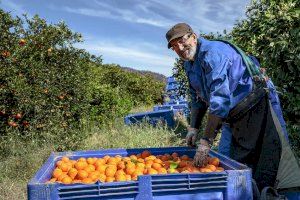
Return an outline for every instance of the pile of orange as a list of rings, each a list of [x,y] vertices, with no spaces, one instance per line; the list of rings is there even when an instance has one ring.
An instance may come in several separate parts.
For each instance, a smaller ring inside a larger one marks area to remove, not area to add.
[[[153,155],[148,151],[146,150],[141,153],[136,155],[131,155],[128,157],[121,157],[119,154],[113,157],[107,155],[101,158],[92,157],[86,158],[80,158],[77,160],[72,160],[67,157],[64,157],[56,163],[56,167],[52,174],[52,178],[46,183],[51,183],[58,182],[66,184],[81,183],[89,184],[98,181],[104,182],[125,181],[137,180],[139,175],[165,174],[172,173],[195,173],[199,172],[203,173],[224,171],[223,167],[219,167],[220,162],[218,158],[209,158],[209,163],[207,166],[200,168],[193,165],[193,159],[186,155],[179,156],[176,152],[171,154],[157,155]]]

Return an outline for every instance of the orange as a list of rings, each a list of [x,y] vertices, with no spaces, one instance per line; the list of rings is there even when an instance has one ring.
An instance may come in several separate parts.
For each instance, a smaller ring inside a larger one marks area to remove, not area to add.
[[[116,171],[115,176],[121,174],[125,175],[127,174],[123,171],[125,170],[120,169],[122,170],[117,170],[117,173]]]
[[[61,160],[59,161],[57,161],[56,164],[57,167],[61,166],[62,163],[65,163]]]
[[[147,174],[151,174],[150,175],[154,174],[158,174],[158,173],[155,169],[151,168],[150,167],[147,171]]]
[[[115,180],[118,181],[126,181],[126,176],[123,174],[119,174],[115,176]]]
[[[161,160],[164,161],[168,161],[169,159],[170,158],[166,155],[162,155],[164,156],[161,156]]]
[[[82,183],[82,181],[77,179],[75,179],[71,182],[73,183],[71,184]]]
[[[91,184],[95,182],[90,178],[85,178],[82,180],[82,183],[89,184]]]
[[[165,161],[163,164],[164,168],[167,169],[170,167],[170,161]]]
[[[110,157],[110,156],[107,155],[102,158],[107,162]]]
[[[147,157],[151,155],[150,151],[146,150],[144,150],[141,154],[141,158],[145,159]]]
[[[127,162],[125,166],[127,167],[125,168],[130,167],[135,167],[135,164],[133,162],[129,161],[130,162]]]
[[[187,166],[187,162],[184,160],[179,162],[179,167],[182,168]]]
[[[126,173],[125,177],[126,175],[126,180],[129,181],[133,180],[131,179],[131,175],[127,175]]]
[[[68,170],[72,167],[70,165],[66,163],[62,163],[59,167],[63,172],[68,172]]]
[[[133,181],[134,180],[137,180],[138,178],[138,176],[143,175],[143,172],[138,170],[137,170],[135,171],[134,172],[131,176]]]
[[[220,167],[217,167],[216,170],[216,172],[220,172],[224,171],[224,168]]]
[[[115,181],[115,178],[113,177],[106,177],[105,183],[106,182],[111,182]]]
[[[131,160],[137,160],[138,159],[136,155],[131,155],[129,156]]]
[[[108,157],[107,164],[112,164],[116,165],[118,161],[117,160],[116,158],[112,157],[110,157],[109,159]]]
[[[106,161],[104,159],[100,158],[96,160],[94,164],[96,168],[97,166],[98,168],[98,166],[106,164]]]
[[[106,175],[104,174],[99,174],[98,179],[99,180],[102,182],[105,182],[106,180]]]
[[[172,158],[174,159],[178,157],[178,153],[175,152],[171,154]]]
[[[132,165],[128,166],[127,166],[125,170],[126,174],[127,174],[131,175],[135,170],[135,166],[130,166]]]
[[[98,174],[96,170],[95,172],[91,172],[88,176],[88,178],[93,179],[91,180],[95,182],[96,181],[97,181],[100,174],[98,171]]]
[[[66,156],[62,157],[61,161],[62,160],[64,162],[69,162],[71,160],[67,157]]]
[[[137,163],[136,166],[138,168],[145,168],[145,164],[143,163]]]
[[[67,176],[65,173],[64,173],[60,175],[57,179],[57,181],[63,181],[61,180]]]
[[[82,157],[77,160],[77,161],[86,162],[86,158]]]
[[[88,159],[87,157],[87,162],[88,164],[92,164],[92,165],[96,162],[97,158],[96,159],[94,158],[89,157]]]
[[[197,168],[195,166],[194,168],[193,166],[192,171],[193,173],[197,173],[201,171]]]
[[[211,172],[212,172],[211,169],[205,168],[200,168],[200,172],[206,173]]]
[[[125,169],[126,165],[125,167],[125,162],[123,161],[119,161],[117,164],[117,168],[120,169]]]
[[[96,171],[95,170],[95,166],[90,164],[84,168],[85,171],[89,173],[92,172]]]
[[[131,158],[129,157],[123,157],[123,159],[122,160],[126,162],[131,161]]]
[[[63,171],[61,169],[57,168],[53,171],[52,176],[54,177],[52,178],[57,178],[63,174]]]
[[[120,155],[116,155],[115,157],[118,163],[119,162],[123,159],[122,158]]]
[[[140,163],[144,163],[146,161],[142,158],[139,158],[136,160]]]
[[[67,184],[71,184],[72,182],[72,178],[68,176],[65,176],[61,181],[62,183]]]
[[[149,163],[145,165],[146,170],[147,169],[152,167],[152,164]]]
[[[167,174],[167,170],[164,168],[160,168],[157,170],[159,174]]]
[[[153,169],[157,170],[161,168],[163,166],[161,164],[157,163],[153,163],[152,166]]]
[[[147,164],[151,164],[151,165],[155,162],[152,160],[148,160],[144,163],[147,165]]]
[[[190,158],[186,155],[182,155],[184,156],[181,156],[181,160],[183,160],[188,161],[189,159]]]
[[[145,161],[152,160],[152,161],[156,159],[157,158],[153,155],[151,155],[147,157],[146,156]]]
[[[141,153],[140,153],[136,155],[138,159],[142,158],[141,155]]]
[[[183,171],[180,172],[182,173],[189,173],[191,172],[187,170],[183,170]]]
[[[152,161],[155,163],[163,164],[161,163],[163,163],[161,159],[160,159],[157,158]]]
[[[88,177],[89,174],[87,174],[89,173],[84,170],[79,170],[77,174],[77,178],[83,180],[83,179]]]
[[[105,170],[105,175],[108,177],[114,177],[115,173],[116,173],[117,169],[115,166],[111,165],[109,165]]]
[[[87,162],[83,161],[77,161],[79,162],[75,163],[75,165],[74,165],[77,170],[81,170],[88,166]]]
[[[96,168],[97,172],[98,170],[99,172],[104,174],[107,167],[106,163],[105,165],[101,165]]]
[[[178,170],[177,170],[173,168],[170,168],[166,171],[169,173],[179,173]]]
[[[68,174],[73,180],[75,178],[78,172],[79,171],[75,168],[71,168],[68,172]]]
[[[73,168],[75,166],[75,162],[76,163],[78,162],[74,160],[70,160],[70,162]]]
[[[212,171],[216,171],[216,167],[213,165],[209,164],[206,166],[204,167],[207,168],[211,170]]]
[[[220,160],[218,158],[214,157],[209,160],[209,164],[214,165],[216,167],[218,167],[220,162]]]
[[[50,180],[45,183],[55,183],[57,179],[55,178],[51,178]]]

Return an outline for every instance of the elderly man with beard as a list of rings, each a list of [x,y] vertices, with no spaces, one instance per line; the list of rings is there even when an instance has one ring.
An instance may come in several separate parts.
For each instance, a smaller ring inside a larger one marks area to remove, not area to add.
[[[227,146],[230,145],[230,157],[251,167],[253,171],[253,177],[258,183],[260,189],[266,186],[274,185],[279,164],[281,149],[280,140],[276,129],[273,122],[274,116],[270,113],[275,112],[286,138],[285,123],[283,119],[278,97],[274,86],[270,80],[266,80],[263,75],[259,74],[254,76],[253,72],[259,71],[259,63],[255,60],[247,56],[236,46],[226,41],[210,41],[197,36],[189,25],[185,23],[178,23],[171,28],[166,34],[168,45],[180,58],[184,60],[184,68],[188,78],[191,97],[191,116],[190,125],[186,139],[188,146],[195,146],[196,137],[204,115],[208,109],[208,118],[203,137],[200,139],[194,159],[195,164],[201,166],[207,164],[208,153],[211,145],[219,130],[223,125],[223,133],[230,137],[232,131],[232,141],[227,141]]]

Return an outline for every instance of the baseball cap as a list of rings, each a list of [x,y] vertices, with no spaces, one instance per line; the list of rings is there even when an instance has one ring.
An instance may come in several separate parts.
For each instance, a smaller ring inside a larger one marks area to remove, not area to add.
[[[179,23],[175,25],[166,33],[166,38],[168,42],[168,48],[172,47],[170,46],[170,42],[174,39],[181,37],[188,33],[193,33],[193,30],[192,29],[188,24],[184,23]]]

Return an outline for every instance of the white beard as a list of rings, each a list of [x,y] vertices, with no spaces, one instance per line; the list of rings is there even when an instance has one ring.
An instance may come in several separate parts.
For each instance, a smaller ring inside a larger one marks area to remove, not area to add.
[[[196,52],[196,46],[192,47],[189,47],[189,49],[183,52],[183,55],[179,57],[185,61],[190,61],[194,60],[194,59]]]

